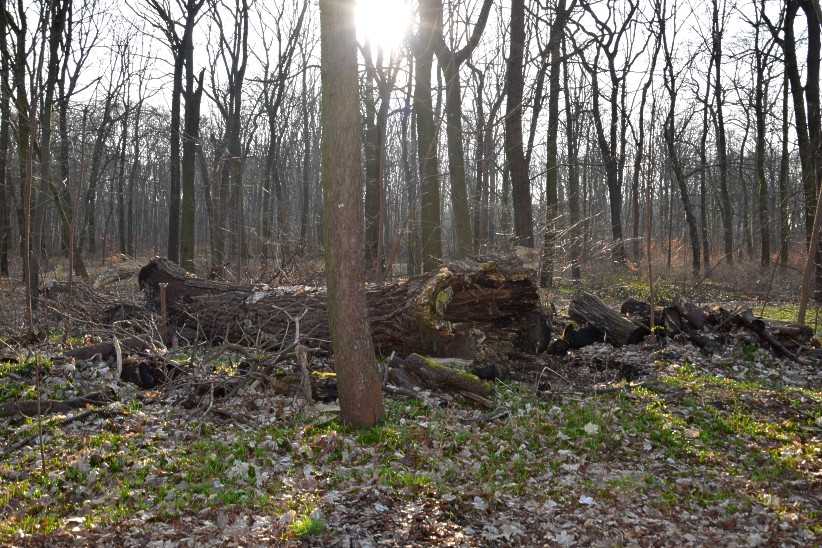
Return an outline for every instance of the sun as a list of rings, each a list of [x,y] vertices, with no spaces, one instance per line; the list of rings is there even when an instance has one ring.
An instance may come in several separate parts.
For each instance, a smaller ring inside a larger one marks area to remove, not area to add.
[[[362,43],[369,43],[374,51],[380,50],[387,55],[400,47],[411,29],[413,18],[413,13],[409,0],[357,0],[355,15],[358,40]]]

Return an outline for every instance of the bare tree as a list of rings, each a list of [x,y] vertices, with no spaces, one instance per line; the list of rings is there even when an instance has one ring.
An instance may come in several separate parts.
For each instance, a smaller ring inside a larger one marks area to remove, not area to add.
[[[193,34],[200,10],[205,5],[205,0],[175,0],[176,6],[181,12],[179,16],[173,15],[170,0],[147,0],[152,13],[147,18],[149,24],[162,33],[171,51],[174,64],[170,128],[170,153],[169,166],[170,174],[168,256],[172,261],[179,262],[181,258],[181,237],[185,239],[185,261],[188,268],[192,267],[194,202],[193,189],[193,178],[194,147],[191,134],[183,136],[188,144],[186,156],[186,181],[181,180],[180,131],[181,100],[184,92],[183,79],[185,70],[186,121],[191,119],[195,104],[193,53]],[[178,27],[182,27],[182,35],[178,31]],[[181,203],[181,191],[184,196]]]
[[[722,14],[719,8],[719,0],[712,0],[712,23],[711,60],[715,78],[713,83],[714,93],[714,119],[716,138],[717,160],[719,171],[720,209],[723,231],[723,247],[724,255],[729,264],[733,264],[734,254],[733,213],[728,185],[728,165],[726,135],[724,112],[724,91],[721,74],[722,68],[722,42],[724,34],[726,15],[726,7],[725,0],[722,0]]]
[[[629,0],[622,13],[618,5],[609,3],[607,12],[600,16],[589,1],[582,4],[588,15],[594,22],[595,30],[590,30],[583,26],[577,26],[594,42],[595,50],[593,61],[589,60],[583,52],[579,57],[591,80],[593,108],[592,112],[599,150],[605,167],[610,207],[612,236],[614,241],[613,257],[616,262],[624,262],[625,256],[622,222],[622,196],[620,164],[625,162],[620,156],[620,125],[619,121],[621,88],[626,85],[625,79],[629,69],[639,54],[629,55],[620,71],[616,66],[623,53],[621,45],[631,29],[638,6],[638,2]],[[608,103],[610,111],[607,132],[603,120],[603,109],[601,105],[602,92],[600,88],[599,77],[600,68],[599,63],[601,56],[604,56],[607,64],[606,71],[609,76],[610,91],[608,97]]]
[[[435,125],[431,86],[431,76],[437,25],[437,0],[425,0],[420,3],[420,19],[419,30],[414,39],[413,49],[416,60],[415,68],[414,109],[416,119],[418,156],[421,185],[421,207],[420,224],[422,244],[422,262],[424,270],[433,270],[442,256],[442,230],[440,216],[440,186]]]
[[[11,121],[9,76],[10,68],[10,55],[8,48],[7,17],[7,0],[1,0],[0,5],[0,275],[9,277],[9,251],[12,237],[11,228],[11,210],[10,205],[12,193],[9,187],[7,175],[7,168],[10,139],[10,125]]]
[[[323,185],[325,193],[326,239],[326,270],[329,298],[329,317],[338,383],[342,420],[359,428],[373,426],[384,414],[380,378],[375,361],[373,345],[367,319],[364,289],[363,224],[361,213],[361,146],[356,49],[353,13],[354,0],[321,0],[322,118],[324,135],[323,144]]]
[[[513,203],[515,244],[531,247],[534,245],[532,211],[529,170],[523,145],[522,124],[524,80],[524,51],[526,46],[525,23],[525,0],[512,0],[511,5],[510,35],[509,54],[507,62],[505,93],[507,98],[505,122],[505,149]]]
[[[437,0],[433,5],[437,11],[436,20],[437,27],[434,37],[434,47],[446,84],[446,131],[448,147],[449,171],[456,237],[455,257],[460,258],[470,254],[473,244],[466,178],[465,162],[463,146],[462,103],[460,76],[460,68],[470,57],[478,45],[488,19],[493,0],[484,0],[476,23],[465,46],[455,50],[453,45],[446,44],[443,32],[443,12],[441,0]]]
[[[557,148],[557,143],[559,119],[559,99],[560,91],[561,45],[567,22],[571,12],[576,4],[576,0],[567,5],[566,0],[558,0],[553,21],[551,25],[547,53],[550,57],[547,142],[545,221],[541,270],[541,283],[544,288],[553,288],[554,259],[556,242],[556,220],[558,215],[557,200],[558,173],[559,167]],[[570,113],[570,109],[566,105],[566,113]]]
[[[690,201],[687,183],[687,177],[678,148],[681,141],[680,136],[688,122],[683,123],[683,128],[678,131],[676,125],[676,107],[679,90],[677,82],[677,73],[674,66],[674,45],[676,38],[676,31],[674,31],[669,42],[667,36],[667,25],[669,17],[665,10],[664,5],[657,3],[657,15],[665,63],[664,70],[664,84],[669,96],[669,107],[664,126],[665,139],[673,173],[678,187],[686,219],[691,244],[692,260],[692,274],[697,277],[701,268],[701,264],[699,231]],[[674,27],[676,27],[676,6],[674,5],[672,16]]]

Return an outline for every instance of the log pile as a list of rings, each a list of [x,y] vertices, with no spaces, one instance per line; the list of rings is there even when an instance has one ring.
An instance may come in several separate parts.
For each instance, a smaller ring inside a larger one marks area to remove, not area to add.
[[[801,350],[810,347],[813,339],[813,331],[809,326],[790,324],[773,324],[755,316],[750,309],[732,312],[718,305],[703,308],[679,298],[667,306],[654,308],[654,321],[658,334],[669,337],[684,338],[708,353],[716,352],[721,346],[730,342],[732,337],[742,333],[749,335],[752,341],[769,350],[778,356],[797,360]],[[646,329],[650,327],[650,304],[628,298],[623,304],[621,311]]]
[[[810,327],[790,324],[771,324],[755,316],[750,309],[732,312],[719,306],[700,307],[679,297],[667,306],[655,306],[652,311],[650,304],[631,297],[623,302],[619,312],[609,307],[594,295],[581,291],[573,297],[569,306],[569,318],[585,326],[581,329],[567,327],[562,338],[550,343],[549,352],[563,355],[569,348],[579,348],[602,340],[591,333],[604,333],[605,342],[618,346],[639,343],[654,329],[654,333],[663,340],[668,337],[682,341],[688,341],[707,353],[713,353],[741,338],[767,349],[777,356],[796,360],[800,359],[800,353],[812,345],[813,331]]]
[[[507,353],[517,349],[541,349],[551,334],[540,312],[538,295],[529,270],[513,257],[469,259],[448,263],[435,272],[400,282],[368,286],[366,291],[369,319],[376,350],[380,355],[418,353],[430,355],[476,358]],[[295,320],[299,318],[302,344],[330,352],[330,339],[325,288],[319,287],[295,286],[274,288],[231,284],[197,278],[165,259],[156,258],[140,270],[138,281],[149,302],[156,310],[160,309],[161,284],[166,284],[165,289],[169,320],[176,330],[188,338],[205,338],[215,342],[228,342],[272,350],[279,349],[293,342]]]

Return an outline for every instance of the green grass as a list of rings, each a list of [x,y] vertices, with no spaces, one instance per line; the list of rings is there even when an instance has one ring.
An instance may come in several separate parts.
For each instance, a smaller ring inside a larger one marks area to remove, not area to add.
[[[310,516],[306,516],[298,519],[290,525],[290,531],[293,536],[297,538],[305,538],[311,536],[322,534],[326,530],[326,525],[324,521],[320,519],[315,519]]]
[[[758,306],[753,309],[754,314],[768,320],[778,321],[790,323],[797,323],[798,305],[789,303],[776,305]],[[805,324],[816,329],[815,336],[822,336],[822,308],[817,308],[809,307],[806,313],[806,320]],[[819,317],[819,321],[817,323],[817,317]]]
[[[86,437],[71,437],[46,424],[51,439],[45,475],[36,463],[36,451],[13,463],[0,463],[3,477],[13,470],[21,479],[0,481],[0,506],[5,513],[0,525],[0,543],[12,540],[18,531],[42,533],[73,526],[65,521],[69,516],[84,516],[84,527],[106,527],[148,509],[160,520],[225,507],[293,517],[281,540],[321,536],[328,527],[319,514],[325,492],[376,488],[397,501],[417,503],[446,494],[458,496],[466,492],[551,499],[566,505],[578,505],[579,492],[567,484],[543,478],[579,475],[578,485],[599,500],[626,502],[649,500],[663,512],[709,508],[731,515],[759,503],[761,493],[773,493],[788,501],[794,481],[806,481],[819,471],[822,454],[815,421],[822,413],[822,392],[805,388],[773,387],[762,381],[742,381],[711,375],[689,363],[667,367],[668,374],[639,386],[624,385],[620,391],[577,397],[535,398],[529,386],[497,383],[494,404],[508,412],[504,417],[480,424],[461,422],[453,409],[433,408],[418,400],[387,400],[385,420],[373,428],[356,432],[336,419],[322,420],[306,416],[247,432],[213,423],[206,428],[189,424],[183,442],[165,443],[111,420]],[[620,466],[614,475],[594,478],[590,465]],[[793,508],[806,522],[813,519],[812,508]],[[313,479],[306,481],[305,469],[312,469]],[[250,465],[239,475],[237,463]],[[283,458],[290,461],[286,468],[278,467]],[[87,491],[75,497],[79,484]]]

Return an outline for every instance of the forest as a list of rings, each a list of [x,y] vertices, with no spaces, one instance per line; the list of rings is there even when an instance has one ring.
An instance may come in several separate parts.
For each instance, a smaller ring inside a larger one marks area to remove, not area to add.
[[[822,544],[822,105],[822,7],[813,0],[0,0],[0,545],[24,546],[810,546]]]

